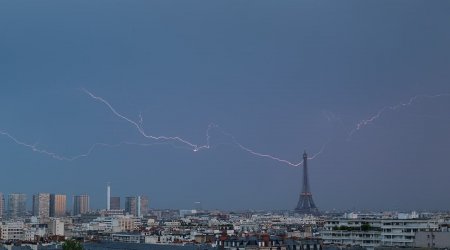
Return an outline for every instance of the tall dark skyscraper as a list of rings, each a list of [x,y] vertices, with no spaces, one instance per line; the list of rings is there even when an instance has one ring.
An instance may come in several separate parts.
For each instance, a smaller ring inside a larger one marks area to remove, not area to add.
[[[113,210],[119,210],[121,206],[120,205],[120,197],[110,197],[110,209]]]
[[[315,204],[313,200],[312,195],[310,190],[308,174],[307,162],[308,158],[306,152],[304,152],[303,157],[303,184],[298,203],[294,211],[300,214],[307,214],[318,215],[319,213],[318,209]]]
[[[135,216],[144,216],[148,214],[149,208],[149,199],[147,196],[143,195],[141,196],[135,196],[125,197],[125,212]]]
[[[74,195],[73,206],[73,215],[85,214],[89,212],[90,208],[89,201],[89,196],[87,195],[76,195],[75,197]]]
[[[125,197],[125,212],[136,216],[137,214],[137,198],[135,197]]]

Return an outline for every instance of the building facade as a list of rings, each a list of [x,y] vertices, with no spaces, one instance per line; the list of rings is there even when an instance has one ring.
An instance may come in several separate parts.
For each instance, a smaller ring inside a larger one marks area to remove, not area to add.
[[[73,203],[73,215],[79,215],[88,213],[90,209],[89,198],[89,196],[85,194],[83,195],[78,195],[74,196]]]
[[[149,210],[149,200],[148,196],[142,195],[140,196],[139,197],[140,201],[139,208],[139,212],[138,216],[144,216],[148,214]]]
[[[439,227],[437,222],[433,220],[413,219],[392,219],[390,220],[382,220],[382,240],[381,242],[382,246],[395,247],[414,247],[415,238],[416,232],[431,231],[436,231]]]
[[[50,215],[50,194],[48,193],[39,193],[34,195],[33,196],[33,216],[36,216],[40,218],[48,218]]]
[[[66,210],[67,202],[66,195],[62,194],[51,194],[50,197],[50,217],[64,217],[66,214]]]
[[[13,193],[8,195],[8,205],[7,203],[8,209],[8,216],[9,218],[13,218],[24,217],[26,214],[26,195],[21,193]]]
[[[381,245],[381,235],[382,231],[381,227],[382,223],[379,219],[333,219],[331,220],[327,220],[324,226],[324,230],[321,232],[321,236],[325,244],[335,245],[340,246],[359,246],[368,249],[373,249],[376,247]]]
[[[0,193],[0,219],[4,217],[5,211],[4,213],[5,207],[5,202],[4,198],[3,193]]]
[[[4,222],[0,224],[0,239],[7,241],[8,240],[23,240],[24,238],[24,223],[22,222]]]
[[[450,249],[450,231],[421,231],[423,232],[419,232],[415,233],[415,247],[422,248],[431,248],[446,249]]]
[[[149,208],[149,200],[147,196],[143,195],[139,196],[125,197],[125,212],[131,215],[138,216],[136,217],[141,217],[148,214]]]
[[[120,197],[110,197],[110,209],[113,210],[120,210]]]
[[[416,234],[419,232],[435,231],[439,228],[438,224],[435,220],[421,219],[416,218],[412,219],[387,219],[381,218],[363,219],[348,219],[340,218],[325,221],[324,230],[320,232],[324,244],[328,245],[343,246],[356,246],[363,247],[367,249],[373,249],[380,246],[385,247],[414,247]]]
[[[53,219],[50,224],[50,234],[56,236],[64,236],[64,222],[58,219]]]
[[[131,197],[125,197],[125,212],[131,215],[137,216],[137,197],[133,197],[135,196]]]

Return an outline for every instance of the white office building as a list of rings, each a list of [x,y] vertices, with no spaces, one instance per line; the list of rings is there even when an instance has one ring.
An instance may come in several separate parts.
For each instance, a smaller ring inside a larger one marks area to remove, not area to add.
[[[346,246],[360,246],[368,249],[372,249],[379,246],[394,247],[415,247],[415,236],[417,232],[435,231],[439,228],[437,220],[419,219],[415,216],[410,217],[401,215],[399,219],[372,218],[368,219],[348,218],[341,218],[328,220],[325,222],[324,229],[320,233],[325,245]]]
[[[438,229],[438,225],[437,221],[433,220],[411,219],[389,219],[385,220],[382,220],[382,239],[381,244],[382,246],[399,247],[414,247],[415,234],[418,232],[429,231],[434,231]]]
[[[53,219],[50,224],[49,230],[50,228],[50,234],[56,236],[64,236],[64,222],[58,219]]]
[[[1,223],[0,228],[1,226],[1,239],[6,241],[9,240],[24,240],[24,223],[19,221],[20,222],[5,222]]]

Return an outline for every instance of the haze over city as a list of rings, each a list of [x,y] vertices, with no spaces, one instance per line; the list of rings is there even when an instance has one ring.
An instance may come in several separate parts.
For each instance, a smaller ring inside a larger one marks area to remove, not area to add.
[[[315,158],[308,161],[309,179],[315,202],[321,210],[448,210],[450,203],[448,195],[450,174],[448,156],[450,145],[450,57],[449,2],[436,1],[375,1],[362,3],[358,1],[211,2],[127,1],[28,2],[1,2],[0,15],[0,144],[0,192],[90,194],[92,208],[105,208],[105,183],[111,183],[113,195],[126,196],[138,193],[149,196],[151,208],[190,208],[199,200],[206,209],[294,209],[301,189],[302,174],[300,162],[304,151]],[[143,135],[177,137],[183,140],[148,139]],[[206,147],[197,150],[188,143]]]

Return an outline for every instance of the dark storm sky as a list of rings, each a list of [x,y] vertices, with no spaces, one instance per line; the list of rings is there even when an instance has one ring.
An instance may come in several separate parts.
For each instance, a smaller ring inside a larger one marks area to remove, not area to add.
[[[406,102],[415,95],[450,93],[450,2],[445,1],[0,1],[0,129],[31,145],[65,156],[84,154],[95,142],[116,143],[124,142],[149,143],[133,126],[116,116],[104,105],[90,98],[81,88],[107,99],[119,112],[136,121],[142,113],[146,133],[153,135],[179,136],[196,144],[204,144],[206,128],[213,121],[248,148],[295,162],[299,162],[304,149],[313,154],[329,141],[322,154],[310,162],[310,181],[316,204],[322,209],[449,209],[450,97],[418,98],[412,105],[392,111],[388,110],[372,123],[357,132],[348,140],[348,134],[360,120],[369,118],[385,106]],[[51,192],[73,194],[90,193],[94,208],[104,207],[105,182],[111,182],[113,195],[148,194],[153,208],[191,208],[194,201],[201,201],[206,209],[291,209],[295,207],[300,189],[301,169],[269,159],[254,156],[230,144],[233,140],[216,130],[211,130],[211,144],[216,148],[199,152],[164,145],[143,147],[126,145],[114,148],[97,148],[87,157],[74,161],[60,161],[17,144],[5,135],[0,136],[0,192]]]

